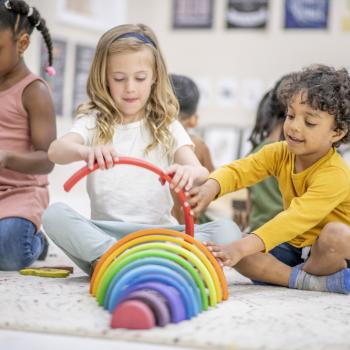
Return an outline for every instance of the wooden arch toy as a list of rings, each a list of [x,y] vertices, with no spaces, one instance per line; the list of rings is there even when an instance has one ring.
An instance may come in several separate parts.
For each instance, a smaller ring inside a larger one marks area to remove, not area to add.
[[[99,304],[109,310],[112,314],[111,328],[147,329],[156,326],[164,326],[170,322],[175,323],[188,319],[228,298],[228,290],[226,280],[220,265],[206,247],[194,238],[194,224],[184,192],[180,191],[178,195],[185,214],[185,230],[186,234],[173,230],[159,228],[140,230],[127,235],[120,240],[102,256],[96,266],[90,282],[90,293],[95,296]],[[142,160],[128,157],[121,157],[113,164],[118,165],[133,165],[147,169],[159,176],[163,184],[171,181],[172,177],[166,174],[160,169]],[[64,189],[68,192],[81,179],[99,168],[97,162],[92,170],[84,167],[79,170],[68,179],[64,185]]]

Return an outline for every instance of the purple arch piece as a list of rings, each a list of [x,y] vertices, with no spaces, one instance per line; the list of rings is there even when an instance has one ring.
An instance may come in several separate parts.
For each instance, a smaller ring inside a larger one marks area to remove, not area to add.
[[[186,319],[186,313],[182,298],[178,292],[174,287],[157,282],[145,282],[140,284],[129,287],[122,293],[122,298],[125,298],[129,293],[140,290],[152,290],[156,291],[162,295],[165,299],[170,310],[171,323],[178,323]]]
[[[129,293],[127,297],[121,302],[128,300],[138,300],[143,302],[149,306],[154,314],[158,326],[163,327],[170,323],[170,311],[167,306],[164,298],[159,292],[152,290],[140,290]]]

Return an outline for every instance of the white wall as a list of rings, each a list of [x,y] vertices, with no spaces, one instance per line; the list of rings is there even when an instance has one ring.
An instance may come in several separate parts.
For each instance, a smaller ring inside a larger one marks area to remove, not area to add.
[[[244,86],[252,80],[262,81],[262,90],[270,88],[274,81],[282,75],[312,63],[323,63],[340,67],[345,66],[350,67],[349,56],[350,32],[341,32],[340,21],[345,0],[330,1],[329,30],[283,30],[284,10],[284,0],[270,0],[270,16],[267,30],[249,30],[225,29],[225,20],[226,0],[215,0],[214,24],[212,29],[182,30],[172,30],[172,0],[103,0],[111,2],[104,8],[106,14],[115,11],[115,25],[123,21],[133,23],[145,23],[152,27],[158,36],[163,53],[167,61],[169,71],[188,75],[200,81],[204,81],[210,84],[211,92],[208,99],[201,107],[201,124],[220,123],[232,123],[243,127],[254,122],[254,110],[245,107],[242,101],[247,92]],[[57,6],[63,0],[31,0],[30,3],[37,6],[46,20],[53,37],[68,39],[68,63],[66,67],[66,100],[69,106],[72,93],[72,81],[74,58],[72,47],[76,42],[95,45],[103,30],[90,27],[79,27],[79,22],[71,24],[59,20],[60,14]],[[238,102],[232,107],[221,106],[217,99],[218,84],[223,79],[232,79],[238,83]],[[27,60],[34,71],[38,71],[39,59],[38,33],[33,38],[33,44],[27,54]],[[111,3],[115,6],[118,2],[118,8],[111,8]],[[70,114],[69,107],[64,113]]]
[[[297,70],[312,63],[323,63],[340,67],[346,66],[350,68],[350,32],[341,32],[340,21],[344,0],[330,1],[329,30],[283,30],[284,10],[284,0],[270,0],[270,21],[266,30],[247,30],[225,29],[225,19],[226,1],[222,0],[215,1],[214,22],[213,28],[209,30],[172,30],[171,25],[172,0],[148,0],[146,7],[144,0],[128,0],[129,21],[146,23],[154,29],[158,36],[168,63],[168,67],[171,72],[183,73],[195,77],[207,77],[211,82],[215,93],[219,81],[224,78],[230,78],[237,79],[239,84],[239,93],[243,94],[244,87],[242,83],[248,79],[262,79],[264,87],[268,88],[281,76],[293,70]],[[222,108],[217,103],[214,97],[206,107],[201,109],[202,123],[206,124],[219,122],[246,125],[254,122],[254,111],[245,109],[239,104],[232,108]]]

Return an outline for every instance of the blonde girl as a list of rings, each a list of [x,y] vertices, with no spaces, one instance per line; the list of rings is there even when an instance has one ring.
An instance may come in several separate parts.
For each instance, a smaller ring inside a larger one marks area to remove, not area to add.
[[[44,216],[44,228],[53,241],[59,246],[85,271],[89,273],[96,260],[119,239],[128,233],[148,227],[159,226],[180,230],[185,230],[171,214],[173,203],[169,188],[160,185],[157,178],[154,174],[143,169],[127,166],[113,167],[113,161],[120,156],[130,156],[148,161],[174,175],[170,188],[177,192],[183,188],[188,192],[194,184],[200,184],[206,180],[209,172],[201,166],[193,151],[193,145],[188,135],[176,118],[178,111],[178,103],[171,88],[165,63],[156,37],[152,30],[145,25],[120,25],[106,32],[99,41],[88,79],[87,88],[90,101],[78,108],[76,120],[70,132],[50,145],[49,157],[54,163],[65,164],[83,159],[91,169],[96,161],[102,171],[96,171],[88,177],[87,188],[91,203],[91,221],[85,218],[64,204],[56,203],[47,210]],[[196,238],[205,240],[209,238],[214,241],[227,242],[240,236],[239,229],[230,221],[221,221],[195,228]]]

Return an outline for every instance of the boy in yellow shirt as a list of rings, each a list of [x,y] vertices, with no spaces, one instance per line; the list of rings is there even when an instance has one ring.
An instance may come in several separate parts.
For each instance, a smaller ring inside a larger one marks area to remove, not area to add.
[[[338,153],[335,147],[350,141],[350,78],[346,69],[336,70],[330,67],[318,65],[293,74],[280,87],[279,94],[286,104],[287,108],[284,130],[285,141],[267,145],[257,152],[245,158],[224,166],[213,173],[203,185],[192,189],[189,194],[189,202],[194,213],[202,211],[212,200],[218,197],[256,183],[268,176],[276,176],[283,198],[284,211],[242,239],[226,245],[216,245],[208,242],[208,247],[223,265],[233,266],[241,273],[254,280],[293,288],[343,293],[347,295],[350,291],[350,172],[348,166]]]

